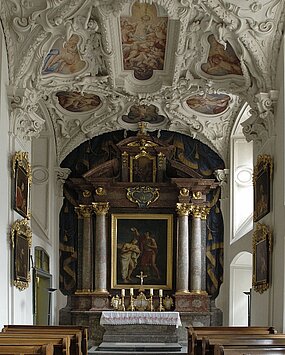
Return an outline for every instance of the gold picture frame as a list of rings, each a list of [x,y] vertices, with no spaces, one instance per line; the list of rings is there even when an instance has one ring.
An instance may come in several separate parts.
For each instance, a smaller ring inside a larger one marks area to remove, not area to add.
[[[12,194],[13,198],[13,206],[14,210],[18,212],[22,217],[26,218],[30,218],[29,203],[30,188],[32,180],[31,167],[28,157],[28,153],[19,151],[14,154],[12,161],[12,166],[14,182],[13,187],[14,189]]]
[[[272,245],[272,233],[269,227],[264,224],[257,223],[256,228],[253,234],[253,287],[256,292],[262,293],[269,288],[270,278],[271,265]]]
[[[16,220],[13,224],[11,228],[11,241],[12,249],[13,271],[13,283],[18,289],[22,290],[27,289],[31,280],[30,271],[30,261],[32,238],[32,233],[31,229],[28,224],[28,219],[23,219],[21,220]]]
[[[130,288],[139,288],[141,284],[141,275],[143,275],[143,284],[145,288],[163,289],[168,290],[172,289],[173,242],[173,218],[172,214],[113,214],[111,221],[111,232],[112,236],[111,256],[112,260],[111,269],[111,288],[115,289]]]
[[[254,191],[254,211],[253,218],[254,222],[259,221],[263,217],[270,212],[270,198],[271,182],[273,170],[273,164],[271,156],[267,155],[259,155],[257,158],[257,163],[254,169],[253,179]]]

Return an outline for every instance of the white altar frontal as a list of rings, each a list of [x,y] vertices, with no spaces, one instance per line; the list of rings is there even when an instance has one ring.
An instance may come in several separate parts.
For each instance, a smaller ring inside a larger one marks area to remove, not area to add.
[[[174,326],[177,328],[182,325],[180,318],[179,312],[149,312],[133,311],[129,312],[127,311],[123,312],[115,311],[103,311],[101,316],[100,323],[102,326],[107,325],[117,325],[138,324],[159,325]]]
[[[177,328],[182,326],[180,318],[179,312],[163,312],[127,311],[103,311],[100,320],[100,324],[105,330],[103,337],[103,342],[95,349],[94,354],[129,354],[158,354],[162,353],[166,354],[183,354],[182,350],[182,346],[178,343]]]

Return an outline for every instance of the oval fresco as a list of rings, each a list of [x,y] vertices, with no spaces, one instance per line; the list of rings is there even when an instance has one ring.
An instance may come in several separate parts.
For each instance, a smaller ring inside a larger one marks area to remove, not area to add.
[[[83,95],[78,92],[69,92],[61,91],[56,94],[59,104],[66,110],[72,112],[87,112],[95,109],[101,104],[101,100],[99,96],[92,94],[85,94]]]
[[[224,46],[216,41],[216,40],[213,34],[208,37],[208,41],[210,44],[210,48],[207,63],[202,64],[201,69],[206,73],[210,75],[217,76],[223,76],[231,74],[242,75],[242,71],[240,62],[233,49],[228,42],[225,50]]]
[[[122,116],[122,120],[127,123],[137,123],[141,121],[147,122],[151,124],[157,124],[163,122],[165,118],[164,116],[158,114],[158,109],[156,106],[152,105],[132,105],[130,109],[128,114]]]
[[[186,100],[186,102],[190,108],[200,113],[210,115],[219,114],[223,112],[227,109],[230,100],[230,96],[223,94],[206,94],[202,95],[194,95],[190,97]]]
[[[61,40],[56,41],[53,47],[45,58],[44,63],[42,70],[42,75],[53,74],[62,74],[66,75],[76,73],[82,70],[86,66],[86,62],[81,59],[78,49],[79,39],[78,35],[73,34],[68,41],[63,43],[63,41]]]
[[[135,2],[132,8],[132,16],[120,18],[122,43],[123,63],[124,70],[133,70],[135,78],[139,80],[146,80],[153,76],[153,70],[162,70],[164,66],[166,43],[168,17],[158,17],[155,5],[151,4]]]

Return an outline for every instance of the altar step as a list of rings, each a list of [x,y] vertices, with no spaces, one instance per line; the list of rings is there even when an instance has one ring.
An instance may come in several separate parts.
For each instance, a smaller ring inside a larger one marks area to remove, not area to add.
[[[135,355],[147,355],[145,354],[152,355],[176,355],[181,354],[179,355],[187,354],[187,350],[186,346],[182,346],[177,343],[125,343],[103,342],[97,347],[92,347],[88,352],[89,355],[128,355],[126,354]]]

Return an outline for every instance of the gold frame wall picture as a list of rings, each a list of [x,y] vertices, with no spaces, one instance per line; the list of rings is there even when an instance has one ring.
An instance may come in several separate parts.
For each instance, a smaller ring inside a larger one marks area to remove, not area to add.
[[[12,249],[13,271],[13,284],[21,291],[28,288],[29,284],[31,280],[30,271],[30,261],[32,238],[32,233],[31,229],[28,224],[29,221],[26,218],[21,220],[16,220],[13,224],[11,228],[11,241]]]
[[[267,155],[259,155],[257,159],[257,163],[254,169],[253,179],[254,191],[254,211],[253,218],[254,222],[258,221],[270,212],[270,204],[271,186],[271,182],[273,171],[273,164],[271,156]]]
[[[139,288],[142,281],[139,275],[144,275],[143,280],[143,284],[145,288],[163,289],[167,290],[172,288],[173,243],[173,218],[172,214],[113,214],[111,222],[112,239],[111,254],[112,259],[111,270],[111,288],[115,289],[130,288]]]
[[[13,201],[12,200],[14,210],[19,213],[22,217],[26,218],[30,218],[29,204],[30,188],[32,181],[31,165],[30,165],[27,152],[23,152],[19,151],[14,154],[12,161],[13,176],[14,180],[12,197]]]
[[[253,279],[252,281],[254,290],[257,292],[262,293],[269,288],[271,267],[272,245],[272,233],[269,227],[264,224],[257,223],[256,228],[253,234]]]

